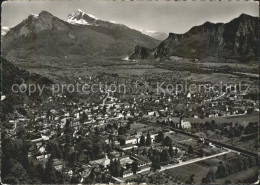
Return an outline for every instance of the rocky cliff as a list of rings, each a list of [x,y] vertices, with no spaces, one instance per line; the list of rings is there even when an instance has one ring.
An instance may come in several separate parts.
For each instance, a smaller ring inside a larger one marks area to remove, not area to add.
[[[221,23],[213,24],[215,23],[207,22],[202,25],[193,27],[187,32],[183,34],[178,34],[170,33],[167,39],[161,42],[158,46],[148,51],[152,54],[154,58],[158,58],[163,59],[168,58],[171,56],[177,56],[189,58],[194,58],[201,59],[209,57],[224,58],[230,58],[242,61],[254,60],[257,59],[258,53],[258,26],[259,18],[250,16],[242,13],[242,15],[225,24]],[[136,53],[133,55],[136,56]]]

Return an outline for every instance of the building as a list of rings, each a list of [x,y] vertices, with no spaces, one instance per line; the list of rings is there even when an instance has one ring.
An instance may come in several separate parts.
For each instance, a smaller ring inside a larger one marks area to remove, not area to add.
[[[125,170],[123,173],[123,178],[128,177],[134,174],[133,173],[131,170]]]
[[[63,166],[62,162],[56,158],[54,160],[53,158],[53,163],[54,167],[57,171],[61,171]]]

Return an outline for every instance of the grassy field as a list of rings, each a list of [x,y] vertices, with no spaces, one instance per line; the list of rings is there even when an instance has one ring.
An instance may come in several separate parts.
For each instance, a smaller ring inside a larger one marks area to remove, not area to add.
[[[220,161],[224,161],[233,158],[235,158],[240,157],[236,154],[230,153],[231,154],[227,154],[224,158],[223,156],[206,160],[175,168],[164,172],[165,173],[169,176],[173,176],[177,179],[183,182],[188,181],[191,175],[194,174],[195,176],[194,175],[195,184],[201,184],[202,178],[205,178],[210,169],[214,170],[215,171]],[[229,176],[225,178],[217,179],[216,180],[217,183],[224,183],[226,179],[227,180],[230,180],[233,184],[238,182],[239,180],[243,180],[247,178],[252,176],[256,176],[257,172],[257,167],[254,167],[249,169],[238,172]]]
[[[111,66],[107,67],[107,72],[110,73],[114,73],[120,75],[118,76],[126,75],[135,76],[139,76],[147,74],[163,73],[170,72],[172,71],[164,69],[156,68],[151,65],[138,65],[132,64],[134,65],[125,65]]]
[[[174,176],[174,177],[182,182],[189,181],[191,175],[193,174],[195,175],[194,178],[195,184],[201,184],[201,180],[206,176],[209,170],[210,169],[206,166],[202,166],[196,163],[192,163],[194,164],[191,164],[179,167],[169,170],[165,171],[164,173],[165,173],[169,176]]]
[[[172,139],[172,141],[176,142],[186,140],[191,138],[185,135],[174,133],[168,133],[164,135],[166,137],[167,136]]]
[[[205,117],[204,119],[198,118],[187,118],[183,119],[192,123],[205,123],[206,121],[211,122],[209,121],[215,120],[216,123],[222,123],[226,122],[227,123],[231,122],[233,123],[237,123],[244,126],[248,126],[246,125],[250,122],[258,122],[259,120],[259,114],[258,112],[254,112],[251,114],[247,114],[238,116],[220,117],[214,117],[208,118],[210,117]]]
[[[257,153],[257,138],[248,140],[246,141],[247,142],[239,140],[241,139],[240,137],[228,138],[224,136],[217,134],[211,131],[206,131],[208,132],[199,132],[195,134],[200,137],[207,138],[224,143],[234,146],[239,147],[237,148],[242,148],[252,152]]]
[[[239,181],[243,181],[245,179],[251,178],[255,177],[256,178],[255,182],[257,179],[258,171],[258,167],[254,167],[252,168],[238,172],[229,176],[225,178],[217,179],[216,182],[219,183],[223,184],[226,180],[230,180],[232,184],[239,183]]]
[[[221,83],[219,82],[228,83],[238,83],[242,81],[249,81],[249,78],[245,77],[240,77],[236,75],[231,74],[219,73],[200,74],[196,74],[194,73],[184,79],[187,80],[191,80],[193,81],[207,83],[205,82],[216,83]]]

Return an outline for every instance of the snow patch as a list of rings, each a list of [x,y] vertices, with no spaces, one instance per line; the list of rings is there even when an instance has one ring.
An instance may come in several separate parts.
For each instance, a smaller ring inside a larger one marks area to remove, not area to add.
[[[31,13],[30,15],[36,18],[38,18],[38,16],[40,15],[36,14]]]
[[[98,20],[98,18],[91,14],[87,14],[80,9],[77,10],[71,14],[68,15],[67,23],[68,22],[72,24],[76,24],[89,25],[96,25],[92,23],[92,21],[93,20],[89,20],[91,23],[90,23],[82,17],[84,17],[84,15],[86,15],[90,18],[96,20]]]
[[[122,58],[122,60],[127,61],[129,61],[129,56],[125,56],[127,57]]]
[[[119,24],[118,23],[112,20],[108,22],[115,24]]]
[[[82,19],[79,20],[69,19],[66,21],[72,24],[77,24],[86,25],[90,25],[88,22]]]
[[[98,18],[91,14],[85,14],[92,18],[98,20]]]

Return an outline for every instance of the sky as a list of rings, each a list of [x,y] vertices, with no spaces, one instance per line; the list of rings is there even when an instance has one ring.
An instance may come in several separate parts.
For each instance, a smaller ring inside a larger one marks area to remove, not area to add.
[[[242,13],[245,13],[254,16],[259,16],[259,7],[258,3],[251,1],[234,1],[236,0],[228,1],[190,1],[168,1],[164,0],[152,1],[132,1],[92,0],[47,0],[43,1],[39,0],[30,1],[22,0],[10,0],[2,3],[2,7],[1,26],[12,27],[18,24],[32,13],[35,14],[39,14],[42,10],[46,10],[55,16],[66,21],[68,15],[78,9],[95,16],[100,19],[108,21],[114,21],[120,23],[137,30],[146,30],[164,32],[183,33],[187,31],[192,27],[196,25],[200,25],[207,21],[214,22],[214,23],[221,22],[225,23],[237,17]]]

